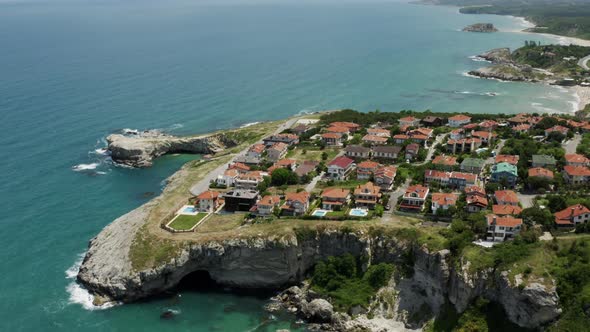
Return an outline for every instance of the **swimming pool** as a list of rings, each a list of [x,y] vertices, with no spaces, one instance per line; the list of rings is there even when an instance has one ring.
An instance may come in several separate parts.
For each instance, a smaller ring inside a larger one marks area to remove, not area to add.
[[[355,217],[364,217],[368,215],[368,211],[364,209],[356,208],[350,210],[349,215]]]
[[[193,205],[185,205],[179,209],[176,214],[181,215],[195,215],[199,213],[198,209]]]
[[[326,216],[326,214],[330,211],[319,209],[317,209],[313,211],[311,215],[315,217],[322,217]]]
[[[187,206],[183,209],[183,213],[189,213],[191,214],[197,212],[196,208],[193,206]]]

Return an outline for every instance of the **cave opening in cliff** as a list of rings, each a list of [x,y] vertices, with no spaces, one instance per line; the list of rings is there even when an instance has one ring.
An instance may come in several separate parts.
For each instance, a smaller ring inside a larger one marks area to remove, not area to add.
[[[222,289],[220,285],[212,279],[208,271],[204,270],[199,270],[191,272],[182,278],[176,288],[181,291],[206,291],[217,290]]]

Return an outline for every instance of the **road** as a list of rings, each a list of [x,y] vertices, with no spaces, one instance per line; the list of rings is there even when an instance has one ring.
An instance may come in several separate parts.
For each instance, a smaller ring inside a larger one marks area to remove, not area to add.
[[[325,172],[322,171],[322,172],[312,179],[310,183],[305,187],[305,190],[308,192],[312,192],[312,191],[315,187],[316,186],[318,181],[325,175]]]
[[[518,192],[517,191],[517,196],[521,204],[523,209],[529,208],[534,206],[534,198],[538,196],[537,194],[525,194]]]
[[[216,180],[218,176],[223,174],[227,168],[227,164],[224,163],[212,171],[207,174],[202,180],[192,186],[190,190],[191,194],[196,196],[205,191],[209,189],[209,186],[212,181]],[[298,120],[298,118],[294,118],[288,120],[277,128],[272,134],[278,134],[286,129],[292,127],[294,123]],[[250,145],[235,155],[228,163],[233,163],[237,157],[245,155],[250,147]],[[264,143],[261,139],[258,143]]]
[[[409,186],[411,182],[411,178],[408,178],[403,184],[390,194],[389,204],[391,208],[389,211],[384,212],[391,213],[395,210],[397,203],[398,198],[404,195],[405,192]]]
[[[575,154],[576,152],[577,146],[580,144],[582,137],[580,134],[575,134],[573,138],[571,140],[567,140],[566,142],[562,144],[562,146],[565,150],[566,155],[567,154]]]
[[[579,60],[578,63],[579,66],[586,70],[590,70],[590,69],[587,64],[587,61],[590,60],[590,55],[587,56]]]
[[[426,157],[424,161],[419,163],[412,164],[418,166],[423,165],[431,161],[433,154],[434,154],[436,145],[440,144],[444,138],[446,134],[440,134],[436,136],[435,140],[428,149],[428,152]]]

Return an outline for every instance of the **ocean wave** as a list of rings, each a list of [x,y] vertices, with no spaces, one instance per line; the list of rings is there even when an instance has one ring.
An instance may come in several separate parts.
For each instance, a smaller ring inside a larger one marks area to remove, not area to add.
[[[86,289],[77,283],[74,279],[75,279],[77,275],[84,258],[85,253],[80,253],[74,264],[65,271],[66,279],[73,280],[66,288],[69,295],[68,304],[80,304],[84,309],[89,310],[98,310],[107,309],[112,307],[118,304],[117,302],[110,302],[99,306],[93,305],[94,297]]]
[[[100,164],[101,163],[95,163],[85,164],[81,163],[83,164],[79,164],[72,167],[72,170],[79,172],[95,170]]]
[[[258,121],[254,122],[252,122],[241,125],[240,128],[245,128],[261,123]]]
[[[141,132],[140,131],[136,129],[125,128],[120,131],[123,135],[137,135]]]
[[[492,63],[492,62],[488,60],[476,55],[472,55],[472,56],[467,57],[473,61],[478,62],[483,62]]]
[[[168,127],[168,130],[172,131],[175,130],[179,129],[184,127],[184,125],[179,123],[175,123]]]
[[[107,148],[105,147],[101,148],[98,148],[94,150],[93,151],[94,154],[102,156],[108,156],[109,154],[109,152]]]
[[[556,113],[560,113],[560,112],[554,109],[547,107],[544,106],[544,104],[536,102],[532,102],[530,105],[536,110],[540,113],[546,113],[551,114]]]

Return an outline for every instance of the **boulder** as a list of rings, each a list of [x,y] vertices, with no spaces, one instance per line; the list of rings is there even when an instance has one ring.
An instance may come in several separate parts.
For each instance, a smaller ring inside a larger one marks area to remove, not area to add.
[[[327,301],[323,299],[315,299],[310,302],[304,302],[302,306],[302,312],[306,319],[311,322],[320,323],[324,323],[331,322],[334,314],[333,306]]]

